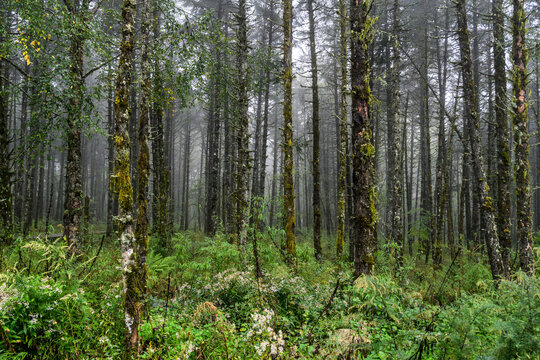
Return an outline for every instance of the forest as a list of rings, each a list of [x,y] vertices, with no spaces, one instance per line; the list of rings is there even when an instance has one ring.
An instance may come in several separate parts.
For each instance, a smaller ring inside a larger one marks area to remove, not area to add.
[[[26,359],[262,359],[477,360],[540,359],[540,1],[517,0],[0,0],[0,359]]]

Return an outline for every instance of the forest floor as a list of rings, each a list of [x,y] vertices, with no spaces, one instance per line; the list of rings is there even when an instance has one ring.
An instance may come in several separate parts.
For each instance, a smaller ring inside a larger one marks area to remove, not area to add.
[[[540,287],[537,275],[530,277],[518,272],[511,281],[502,281],[495,290],[484,255],[468,252],[453,260],[447,253],[441,270],[435,271],[418,257],[406,257],[401,268],[397,270],[389,246],[380,246],[376,260],[376,275],[359,277],[353,282],[349,263],[333,260],[334,238],[324,237],[324,252],[328,260],[319,262],[314,259],[309,233],[299,238],[297,271],[293,272],[284,264],[279,248],[280,231],[276,230],[262,236],[258,241],[259,257],[263,276],[259,281],[255,278],[251,244],[243,251],[228,243],[222,234],[210,239],[196,232],[175,233],[165,257],[150,242],[147,308],[141,331],[144,342],[140,359],[506,359],[540,359]],[[102,234],[88,236],[83,246],[83,255],[75,259],[66,259],[61,239],[48,240],[34,236],[16,241],[14,245],[3,250],[0,272],[0,359],[117,359],[121,357],[124,326],[119,246],[114,239],[105,239],[101,248]]]

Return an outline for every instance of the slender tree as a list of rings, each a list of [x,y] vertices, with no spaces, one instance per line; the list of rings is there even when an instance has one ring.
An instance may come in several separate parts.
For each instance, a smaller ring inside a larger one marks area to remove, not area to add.
[[[372,0],[351,0],[350,5],[351,40],[351,58],[352,64],[351,73],[352,109],[353,159],[354,227],[354,244],[355,248],[354,261],[355,275],[372,274],[374,267],[375,237],[375,231],[377,216],[375,201],[374,172],[375,148],[373,139],[371,106],[372,98],[370,86],[370,64],[369,49],[372,39],[372,26],[373,20],[369,15],[372,4]]]
[[[393,40],[391,65],[390,74],[389,94],[390,102],[388,109],[387,129],[388,143],[388,154],[389,188],[390,192],[388,197],[390,209],[391,233],[391,239],[397,245],[396,256],[398,263],[401,263],[401,258],[403,254],[403,232],[402,203],[403,190],[402,171],[402,151],[401,144],[402,138],[400,120],[400,63],[399,43],[400,27],[400,5],[399,0],[394,0],[392,12],[392,36]]]
[[[348,134],[347,109],[347,40],[347,10],[345,0],[339,0],[339,16],[340,38],[340,48],[339,59],[341,80],[339,112],[339,131],[339,150],[338,197],[337,222],[336,251],[338,258],[342,256],[345,240],[346,205],[347,187],[347,160]]]
[[[509,276],[511,265],[511,257],[510,252],[512,244],[511,234],[512,220],[510,209],[511,200],[510,195],[511,164],[510,147],[510,130],[508,125],[507,104],[507,80],[506,76],[504,26],[503,0],[493,0],[492,5],[493,33],[494,76],[495,96],[495,117],[497,129],[497,168],[498,172],[497,181],[497,226],[499,242],[501,247],[504,275]]]
[[[125,326],[124,341],[124,359],[130,359],[138,352],[139,342],[138,326],[140,322],[140,307],[137,284],[139,280],[138,259],[135,250],[135,240],[133,230],[133,191],[130,173],[130,149],[129,126],[131,112],[129,91],[131,86],[131,74],[133,70],[134,28],[134,18],[136,6],[135,0],[124,0],[122,7],[122,37],[119,63],[116,81],[115,110],[115,169],[111,180],[119,202],[119,209],[117,218],[118,232],[122,255],[122,271],[124,292],[124,322]]]
[[[249,221],[249,208],[247,199],[248,195],[248,186],[250,166],[249,137],[249,121],[248,112],[249,108],[248,89],[248,70],[247,61],[249,45],[248,46],[247,29],[246,0],[239,0],[237,38],[237,50],[238,92],[238,109],[237,140],[238,152],[237,175],[237,206],[236,219],[238,239],[240,246],[244,247],[247,240],[247,233]]]
[[[283,195],[284,219],[286,242],[286,249],[289,263],[294,267],[296,266],[296,245],[295,228],[296,224],[295,211],[295,202],[293,168],[294,168],[293,151],[293,134],[292,111],[292,0],[283,0],[283,64],[284,68],[283,77],[284,94],[283,111],[284,118],[282,151],[283,155],[283,179],[284,191]]]
[[[458,27],[457,31],[460,49],[464,99],[467,116],[467,126],[473,171],[475,178],[476,191],[479,196],[481,206],[480,210],[482,219],[482,223],[485,228],[485,239],[493,278],[496,282],[503,274],[502,261],[496,225],[494,215],[493,201],[489,194],[489,187],[484,169],[484,159],[479,132],[479,119],[477,111],[475,88],[472,68],[471,51],[467,22],[466,7],[466,0],[456,0],[456,11]]]
[[[529,153],[530,153],[528,124],[528,112],[527,89],[528,76],[527,72],[528,54],[526,43],[526,16],[524,6],[525,0],[513,0],[512,32],[513,36],[512,56],[513,66],[513,79],[512,118],[514,130],[515,168],[516,193],[517,203],[517,236],[519,245],[520,263],[521,269],[529,274],[533,273],[532,225],[532,223]]]
[[[313,237],[315,253],[315,258],[319,260],[322,258],[321,237],[321,186],[320,181],[321,176],[320,169],[320,133],[319,96],[318,76],[317,59],[317,54],[315,38],[315,17],[313,0],[308,0],[307,3],[309,22],[309,35],[312,82],[312,121],[313,143],[312,168],[313,176],[313,199],[312,197],[313,209],[314,233]]]
[[[83,197],[81,163],[81,121],[84,98],[84,79],[83,75],[84,59],[85,21],[87,16],[88,0],[69,0],[65,2],[72,18],[73,28],[70,35],[69,62],[69,69],[70,95],[68,101],[67,129],[67,151],[64,223],[64,234],[70,254],[76,254],[79,250],[79,235],[81,226],[82,204]]]

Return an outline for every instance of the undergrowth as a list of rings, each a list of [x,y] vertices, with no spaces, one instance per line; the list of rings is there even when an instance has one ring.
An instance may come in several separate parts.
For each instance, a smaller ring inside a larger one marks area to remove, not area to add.
[[[442,270],[434,272],[431,267],[414,258],[406,258],[402,267],[397,270],[386,246],[381,246],[377,256],[377,273],[373,276],[362,276],[353,282],[349,264],[330,260],[319,262],[314,259],[311,244],[300,242],[298,248],[298,272],[292,274],[282,259],[278,231],[264,235],[257,241],[263,278],[257,281],[251,258],[251,246],[242,252],[221,233],[212,238],[189,232],[176,234],[172,239],[173,251],[165,258],[152,248],[148,257],[149,277],[146,313],[141,330],[143,341],[140,359],[525,359],[539,359],[540,305],[538,277],[518,273],[509,281],[503,280],[495,290],[485,260],[477,254],[466,253],[456,259],[448,259]],[[100,238],[88,241],[81,257],[69,260],[62,242],[36,239],[21,239],[3,252],[0,276],[0,359],[117,359],[121,357],[123,332],[121,279],[118,247],[113,240],[106,240],[100,252]],[[332,240],[326,239],[328,250]]]

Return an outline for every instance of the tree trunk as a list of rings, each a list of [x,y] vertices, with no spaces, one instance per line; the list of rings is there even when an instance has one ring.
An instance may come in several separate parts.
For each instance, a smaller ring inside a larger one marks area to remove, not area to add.
[[[295,229],[296,223],[294,198],[295,200],[293,173],[294,169],[293,152],[293,130],[292,107],[292,0],[283,0],[283,45],[284,53],[283,62],[284,68],[283,79],[284,93],[283,114],[284,118],[282,151],[283,153],[283,176],[284,192],[283,197],[285,233],[286,239],[286,248],[289,264],[296,268],[296,244]]]
[[[238,109],[239,113],[237,135],[238,156],[237,169],[237,201],[236,218],[238,242],[241,247],[245,247],[247,239],[247,233],[249,221],[249,208],[247,199],[248,195],[248,186],[250,167],[249,138],[249,121],[248,112],[249,108],[248,89],[248,67],[247,63],[248,53],[247,23],[246,6],[246,0],[239,0],[238,24],[237,35],[238,42],[237,53],[238,89]]]
[[[532,246],[533,237],[532,230],[532,220],[530,174],[529,158],[530,148],[529,144],[527,86],[528,80],[527,66],[528,60],[528,50],[526,44],[526,16],[524,6],[525,0],[513,0],[513,16],[512,21],[513,43],[512,51],[513,69],[513,85],[512,118],[514,130],[515,168],[517,207],[517,237],[519,245],[520,265],[522,271],[533,274],[533,262],[534,258]]]
[[[307,6],[309,21],[309,33],[312,85],[312,118],[313,152],[312,161],[313,183],[313,195],[312,199],[313,209],[313,238],[315,254],[315,259],[322,260],[321,235],[321,184],[320,161],[320,133],[319,96],[317,59],[315,37],[315,17],[313,5],[313,0],[307,0]]]
[[[493,43],[494,65],[495,105],[495,112],[497,137],[497,169],[498,173],[497,180],[497,226],[499,242],[501,247],[503,269],[503,273],[507,278],[510,274],[512,258],[510,253],[512,244],[511,234],[512,220],[510,209],[511,204],[510,191],[510,182],[512,171],[511,167],[510,144],[510,130],[508,125],[507,102],[507,86],[504,41],[505,43],[504,25],[503,0],[493,0],[492,5],[494,42]]]
[[[339,114],[339,119],[340,123],[339,144],[339,152],[338,156],[339,162],[338,185],[337,231],[336,242],[336,254],[338,259],[342,257],[344,248],[345,238],[346,207],[347,185],[347,158],[348,136],[347,107],[347,61],[347,13],[345,0],[339,0],[339,15],[340,37],[340,47],[339,60],[341,76]]]
[[[8,121],[8,99],[7,84],[4,78],[4,61],[0,61],[0,150],[0,180],[0,243],[2,247],[11,243],[13,235],[12,201],[11,182],[11,174],[10,165],[11,167],[9,144],[10,140]]]
[[[486,245],[490,262],[491,270],[494,280],[498,281],[503,273],[502,261],[501,256],[496,225],[494,215],[493,201],[488,195],[489,188],[483,167],[484,163],[484,159],[479,132],[479,119],[477,109],[475,88],[472,69],[471,53],[469,35],[467,28],[467,24],[465,0],[456,0],[456,11],[458,26],[458,37],[460,49],[463,80],[463,88],[465,104],[468,116],[467,122],[469,133],[469,139],[473,169],[475,177],[476,191],[478,194],[481,206],[480,209],[482,220],[482,225],[486,226],[485,233]]]
[[[366,274],[372,274],[374,267],[374,254],[376,243],[374,235],[377,217],[375,201],[374,170],[375,148],[373,142],[373,133],[371,123],[371,107],[372,95],[370,89],[370,68],[369,47],[372,40],[372,20],[368,15],[371,5],[371,0],[351,0],[350,14],[351,28],[351,53],[352,65],[351,70],[352,104],[353,161],[353,182],[354,204],[354,243],[355,247],[354,262],[355,275]]]
[[[136,5],[134,0],[124,0],[122,7],[122,37],[119,64],[116,81],[115,109],[115,169],[111,180],[119,202],[119,210],[116,218],[118,225],[118,234],[121,247],[122,257],[121,262],[124,292],[124,359],[130,359],[138,353],[139,347],[140,301],[139,303],[138,288],[139,274],[137,253],[135,251],[135,240],[133,230],[133,191],[130,173],[130,148],[129,127],[131,112],[129,91],[131,86],[131,74],[133,70],[134,26],[134,16]]]
[[[402,138],[400,120],[400,55],[399,51],[400,19],[400,5],[399,0],[394,0],[392,15],[392,33],[393,37],[392,58],[387,60],[391,62],[390,77],[390,83],[388,88],[390,104],[388,104],[387,121],[388,151],[388,187],[389,191],[388,198],[390,210],[390,237],[397,247],[395,255],[398,265],[401,265],[401,260],[403,253],[403,232],[402,203],[403,190],[402,173],[402,163],[403,155],[401,145]]]
[[[81,4],[78,0],[76,1],[70,1],[68,7],[72,15],[76,30],[71,36],[70,50],[69,54],[70,68],[69,78],[71,85],[67,121],[68,130],[67,141],[66,184],[65,190],[64,221],[64,236],[66,240],[68,248],[68,252],[72,255],[80,251],[80,236],[82,208],[82,198],[83,194],[82,185],[81,158],[81,141],[80,124],[82,113],[84,90],[83,65],[83,57],[84,25],[85,15],[88,8],[88,0],[82,0]]]

